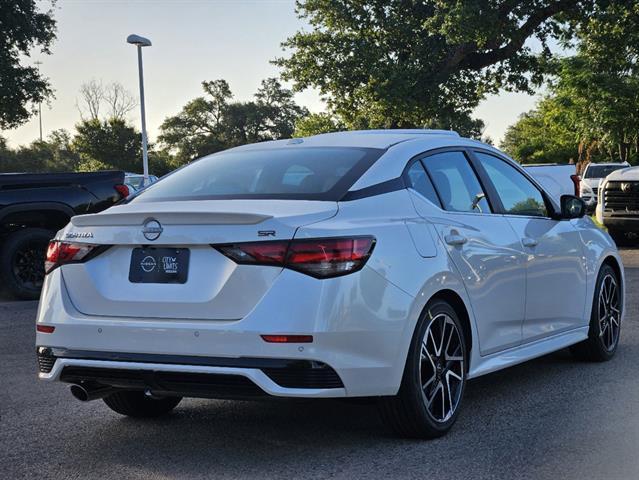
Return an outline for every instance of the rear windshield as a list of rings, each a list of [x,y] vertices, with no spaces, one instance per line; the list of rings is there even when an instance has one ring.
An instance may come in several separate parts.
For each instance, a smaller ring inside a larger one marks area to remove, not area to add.
[[[604,178],[614,171],[619,170],[627,167],[616,165],[591,165],[586,169],[584,177],[587,178]]]
[[[224,152],[202,158],[170,174],[142,192],[132,202],[212,199],[272,199],[339,200],[384,151],[379,149],[322,147],[298,147],[292,146],[288,148]]]

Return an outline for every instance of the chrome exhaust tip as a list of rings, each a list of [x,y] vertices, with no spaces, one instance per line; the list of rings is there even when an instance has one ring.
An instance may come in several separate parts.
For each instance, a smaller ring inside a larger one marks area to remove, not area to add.
[[[84,402],[95,400],[102,398],[116,391],[113,387],[107,386],[98,385],[94,386],[90,385],[72,385],[70,388],[71,394],[77,399]]]

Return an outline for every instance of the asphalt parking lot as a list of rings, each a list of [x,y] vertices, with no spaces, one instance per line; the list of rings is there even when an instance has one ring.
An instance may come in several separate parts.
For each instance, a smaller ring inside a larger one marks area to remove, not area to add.
[[[627,283],[626,317],[617,357],[605,364],[579,363],[564,351],[469,382],[461,417],[449,436],[430,442],[401,440],[388,433],[377,420],[375,406],[331,401],[297,401],[243,402],[184,400],[173,414],[161,419],[140,421],[123,418],[112,412],[100,401],[81,403],[72,398],[65,385],[37,382],[34,348],[36,302],[0,302],[0,470],[2,478],[116,479],[129,478],[339,478],[539,479],[636,479],[639,475],[639,250],[623,250]]]

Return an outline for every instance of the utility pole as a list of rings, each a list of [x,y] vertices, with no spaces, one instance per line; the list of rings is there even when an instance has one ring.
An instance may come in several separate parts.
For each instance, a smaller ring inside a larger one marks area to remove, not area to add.
[[[41,143],[43,140],[42,122],[41,101],[39,101],[38,106],[39,126],[39,137]],[[38,69],[38,73],[40,70],[40,65],[42,65],[42,61],[35,61],[34,63],[37,67]]]

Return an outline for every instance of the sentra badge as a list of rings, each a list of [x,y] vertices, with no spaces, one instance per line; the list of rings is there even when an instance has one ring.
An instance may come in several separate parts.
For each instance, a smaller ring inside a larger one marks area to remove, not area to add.
[[[66,233],[65,238],[70,239],[91,238],[95,237],[94,236],[92,232],[70,232]]]

